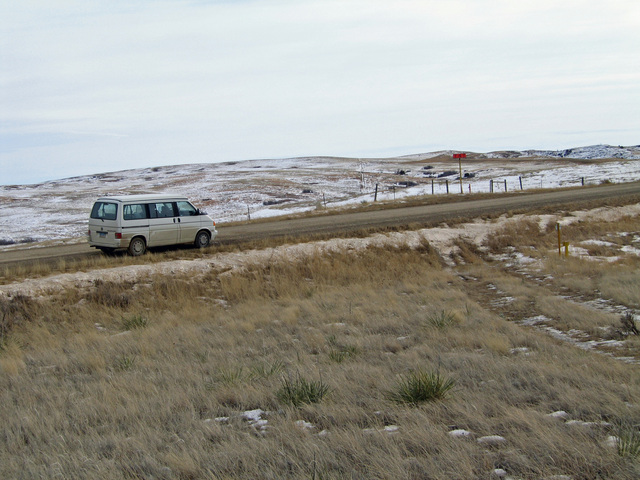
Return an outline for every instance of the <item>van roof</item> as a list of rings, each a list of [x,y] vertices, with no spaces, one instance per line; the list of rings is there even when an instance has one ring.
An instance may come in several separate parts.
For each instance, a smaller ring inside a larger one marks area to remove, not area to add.
[[[187,197],[182,195],[170,194],[139,194],[137,195],[122,195],[102,197],[98,198],[97,201],[133,202],[158,201],[174,200],[176,201],[187,200]]]

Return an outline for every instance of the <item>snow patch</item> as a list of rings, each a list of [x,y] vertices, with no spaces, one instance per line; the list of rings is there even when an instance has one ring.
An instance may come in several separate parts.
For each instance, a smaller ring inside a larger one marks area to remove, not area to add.
[[[455,167],[451,150],[433,153],[381,159],[352,159],[325,157],[314,157],[155,167],[75,177],[31,185],[0,185],[0,241],[2,249],[16,248],[16,243],[51,242],[76,242],[84,240],[88,216],[93,201],[99,196],[134,193],[163,193],[172,192],[189,197],[197,206],[207,211],[222,229],[226,222],[295,214],[321,208],[346,207],[374,201],[377,190],[377,201],[399,201],[412,196],[447,194],[447,184],[436,176]],[[563,186],[599,183],[603,181],[624,182],[640,179],[639,147],[590,146],[560,151],[511,152],[507,155],[493,154],[478,154],[464,165],[463,186],[465,192],[505,191],[505,181],[508,191],[523,189],[554,188]],[[613,158],[619,160],[589,163],[572,161],[571,159]],[[491,158],[526,158],[527,160],[497,162]],[[399,178],[413,186],[398,188]],[[414,163],[429,160],[429,165],[419,166]],[[448,185],[455,193],[457,185]]]

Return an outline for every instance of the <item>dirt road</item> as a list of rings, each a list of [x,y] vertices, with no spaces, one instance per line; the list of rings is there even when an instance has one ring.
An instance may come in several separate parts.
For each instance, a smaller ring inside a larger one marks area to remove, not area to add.
[[[400,227],[413,224],[422,225],[440,222],[461,217],[469,218],[492,214],[499,214],[514,210],[523,211],[549,207],[563,208],[569,204],[576,205],[597,201],[604,201],[625,198],[630,201],[640,201],[640,182],[588,187],[577,189],[548,191],[540,193],[521,193],[514,195],[504,195],[496,198],[459,201],[452,203],[406,207],[363,212],[346,213],[295,219],[267,221],[230,226],[219,225],[218,242],[225,243],[286,236],[292,237],[316,234],[327,234],[353,231],[377,227]],[[4,266],[27,263],[44,262],[61,259],[70,260],[101,254],[84,243],[79,244],[36,248],[27,248],[0,252],[0,265]]]

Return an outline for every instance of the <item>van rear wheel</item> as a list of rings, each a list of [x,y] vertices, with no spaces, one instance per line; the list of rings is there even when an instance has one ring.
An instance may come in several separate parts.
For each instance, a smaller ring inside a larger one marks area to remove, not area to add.
[[[200,231],[197,235],[194,242],[196,247],[200,248],[204,248],[208,246],[210,241],[210,236],[208,232],[204,231]]]
[[[146,243],[144,239],[140,237],[135,237],[130,243],[128,250],[131,256],[139,256],[144,254],[146,250]]]

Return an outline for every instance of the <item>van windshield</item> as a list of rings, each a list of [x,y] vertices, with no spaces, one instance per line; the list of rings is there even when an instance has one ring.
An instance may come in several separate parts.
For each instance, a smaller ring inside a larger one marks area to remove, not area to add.
[[[110,220],[116,220],[117,210],[117,204],[108,202],[96,202],[93,206],[90,217],[93,219]]]
[[[177,204],[180,216],[193,216],[198,215],[198,212],[196,208],[190,203],[186,201],[178,201]]]

